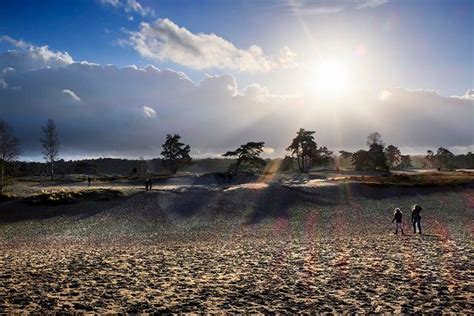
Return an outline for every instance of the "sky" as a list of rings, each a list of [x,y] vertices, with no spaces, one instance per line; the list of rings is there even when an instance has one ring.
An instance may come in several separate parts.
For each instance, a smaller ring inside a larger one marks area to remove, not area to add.
[[[13,127],[22,144],[22,159],[41,160],[41,128],[48,118],[55,120],[62,140],[61,157],[69,159],[88,157],[158,158],[166,133],[180,133],[183,141],[191,145],[193,157],[214,157],[249,141],[266,141],[265,155],[269,157],[284,156],[286,148],[300,127],[316,131],[316,141],[332,150],[355,150],[364,147],[366,136],[373,131],[380,132],[386,144],[398,145],[404,154],[418,154],[443,146],[459,154],[474,150],[474,1],[375,0],[317,1],[289,0],[262,1],[118,0],[64,1],[4,1],[0,2],[0,117]]]

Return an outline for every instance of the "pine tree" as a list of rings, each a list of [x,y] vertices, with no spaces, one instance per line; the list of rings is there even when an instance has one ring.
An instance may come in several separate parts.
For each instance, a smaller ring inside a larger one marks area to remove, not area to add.
[[[170,170],[174,175],[182,166],[188,165],[192,163],[192,159],[189,154],[190,152],[190,146],[180,142],[181,136],[177,134],[172,135],[168,134],[165,142],[162,146],[164,150],[160,153],[163,157],[163,162],[164,166]]]
[[[225,157],[237,157],[237,161],[233,166],[236,173],[239,169],[242,166],[259,169],[265,165],[265,161],[260,156],[263,152],[264,142],[249,142],[241,146],[233,151],[229,151],[222,155]]]

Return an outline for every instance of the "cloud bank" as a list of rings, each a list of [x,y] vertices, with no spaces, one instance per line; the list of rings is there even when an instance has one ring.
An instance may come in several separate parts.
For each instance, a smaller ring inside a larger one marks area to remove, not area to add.
[[[5,52],[0,55],[0,64],[1,66],[0,71],[4,74],[11,71],[24,72],[24,71],[40,69],[48,67],[61,67],[73,63],[73,58],[66,52],[55,52],[50,50],[48,46],[34,46],[26,42],[14,39],[8,36],[1,36],[0,41],[8,43],[18,49]]]
[[[209,69],[214,68],[250,72],[266,72],[278,68],[292,67],[295,63],[295,55],[288,47],[284,47],[276,58],[265,55],[259,46],[253,45],[247,49],[239,49],[234,44],[223,38],[215,34],[205,34],[201,33],[195,34],[183,27],[178,26],[172,21],[168,19],[159,19],[152,23],[141,23],[139,31],[131,33],[130,39],[130,43],[134,48],[142,57],[158,61],[168,60],[181,65],[196,69]]]
[[[386,143],[412,148],[414,152],[442,146],[456,148],[461,151],[473,144],[474,103],[472,89],[463,96],[443,97],[434,91],[397,88],[392,87],[379,92],[354,94],[338,101],[323,101],[305,96],[285,96],[272,94],[268,88],[255,84],[245,87],[239,87],[234,77],[228,74],[206,76],[199,82],[192,81],[184,73],[150,66],[143,68],[132,66],[121,68],[74,61],[67,53],[51,51],[46,47],[18,46],[14,49],[0,54],[0,116],[11,124],[22,141],[22,151],[26,157],[40,157],[40,145],[38,139],[41,127],[49,117],[56,121],[63,145],[62,154],[72,156],[87,156],[158,157],[166,133],[180,133],[185,142],[190,144],[195,154],[210,155],[224,152],[248,141],[266,141],[268,155],[281,156],[299,127],[315,130],[318,143],[333,149],[354,149],[364,147],[367,134],[378,130],[383,136]]]

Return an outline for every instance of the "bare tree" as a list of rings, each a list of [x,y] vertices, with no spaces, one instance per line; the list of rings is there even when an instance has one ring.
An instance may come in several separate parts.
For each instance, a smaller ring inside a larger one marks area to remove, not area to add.
[[[54,163],[58,155],[60,144],[60,142],[56,127],[56,126],[53,120],[49,119],[47,122],[46,126],[42,127],[43,135],[44,133],[44,138],[41,139],[41,143],[43,147],[43,151],[42,152],[45,159],[50,165],[50,172],[52,182],[54,179]]]
[[[19,140],[14,135],[13,130],[4,120],[0,119],[0,159],[1,177],[0,190],[2,194],[4,192],[5,184],[5,170],[8,163],[14,160],[18,157],[20,153],[19,146]]]

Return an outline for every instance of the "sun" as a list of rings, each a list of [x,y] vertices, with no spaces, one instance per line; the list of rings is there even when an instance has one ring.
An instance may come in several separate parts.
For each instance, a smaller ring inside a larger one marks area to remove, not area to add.
[[[346,90],[349,84],[349,76],[348,67],[344,63],[332,60],[328,60],[326,61],[322,61],[314,66],[312,68],[312,88],[317,95],[324,97],[337,97]]]

